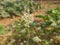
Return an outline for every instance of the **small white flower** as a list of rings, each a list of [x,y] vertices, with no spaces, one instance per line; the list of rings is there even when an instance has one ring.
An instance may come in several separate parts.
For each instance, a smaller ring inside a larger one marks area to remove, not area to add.
[[[24,40],[23,42],[26,43],[28,41]]]
[[[25,26],[30,27],[28,23],[26,23]]]
[[[58,23],[60,23],[60,20],[58,20]]]
[[[37,42],[41,42],[41,39],[40,38],[36,36],[36,37],[33,38],[33,41],[39,43]]]
[[[20,45],[24,45],[21,41]]]
[[[8,35],[12,35],[12,33],[10,32],[8,33],[6,34]]]
[[[53,39],[50,39],[50,41],[53,41]]]
[[[54,37],[60,39],[60,36],[59,36]]]
[[[24,22],[31,23],[34,21],[34,18],[32,14],[24,14],[23,19],[24,20],[26,21]]]
[[[14,28],[17,26],[15,25],[11,26]]]
[[[22,15],[22,20],[24,20],[26,24],[24,25],[28,25],[27,26],[34,21],[34,16],[32,14],[24,13],[23,17]]]
[[[20,25],[22,24],[17,24]]]
[[[27,31],[24,29],[19,32],[24,33]]]
[[[58,25],[54,22],[50,25],[54,26]]]
[[[39,27],[35,29],[40,30],[41,30],[41,27]]]

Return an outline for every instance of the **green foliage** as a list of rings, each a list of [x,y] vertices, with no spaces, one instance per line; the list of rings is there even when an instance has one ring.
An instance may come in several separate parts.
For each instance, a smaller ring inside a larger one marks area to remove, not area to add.
[[[4,34],[4,30],[3,26],[0,25],[0,35],[3,35]]]
[[[41,7],[40,8],[40,3],[32,1],[26,0],[22,0],[18,1],[13,1],[15,2],[7,1],[1,1],[0,4],[0,18],[3,17],[1,18],[10,17],[23,15],[26,11],[26,13],[30,13],[30,14],[36,11],[37,9],[38,11]]]
[[[43,18],[43,16],[41,15],[38,15],[34,17],[38,18]]]
[[[48,14],[54,19],[52,20],[58,21],[60,18],[60,14],[59,7],[55,8],[57,9],[52,9],[47,11],[47,15]]]
[[[49,16],[50,21],[52,22],[52,26],[60,28],[58,24],[60,24],[60,23],[58,23],[60,19],[60,10],[59,12],[60,8],[60,7],[55,8],[57,9],[52,9],[47,11],[47,13]]]
[[[30,26],[35,27],[39,26],[40,25],[36,22],[34,22],[30,24]]]
[[[49,26],[49,24],[50,26],[52,22],[48,21],[46,23],[45,21],[42,25],[42,29],[43,29]]]

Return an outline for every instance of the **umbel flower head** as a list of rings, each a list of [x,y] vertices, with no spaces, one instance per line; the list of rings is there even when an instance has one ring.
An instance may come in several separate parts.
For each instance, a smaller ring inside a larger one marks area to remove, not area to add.
[[[25,26],[30,26],[28,25],[34,21],[34,17],[33,14],[25,13],[24,14],[22,17],[22,20],[26,21],[25,22]]]

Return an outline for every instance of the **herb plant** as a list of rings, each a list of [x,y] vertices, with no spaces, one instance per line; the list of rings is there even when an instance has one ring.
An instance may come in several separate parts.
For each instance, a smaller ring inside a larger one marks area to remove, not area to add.
[[[41,15],[36,16],[36,18],[40,18],[43,19],[43,21],[38,22],[34,20],[34,16],[31,14],[30,8],[33,8],[33,7],[30,7],[29,9],[27,5],[25,5],[23,9],[21,9],[23,11],[20,13],[24,15],[21,15],[20,19],[16,21],[12,24],[10,26],[6,27],[5,31],[6,30],[5,33],[7,32],[7,34],[5,36],[7,36],[7,37],[5,37],[3,39],[4,44],[3,45],[60,45],[60,7],[57,7],[56,9],[51,9],[47,11],[47,15],[44,16],[41,16]],[[14,12],[13,10],[15,10],[16,7],[13,8],[13,9],[10,6],[14,7],[12,5],[6,5],[10,7],[6,7],[11,9],[6,9],[7,12],[9,12],[11,14],[11,11],[12,11],[12,13]],[[23,1],[26,1],[26,0],[21,0],[21,3],[24,5],[25,4],[26,4],[26,2],[25,3]],[[17,4],[21,5],[18,3],[17,2],[20,2],[20,1],[17,1],[16,4],[13,4],[18,7],[18,5]],[[30,4],[30,6],[33,6],[31,5],[32,2],[29,2],[28,6]],[[23,7],[22,4],[20,8]],[[1,27],[1,30],[3,30],[3,28]],[[34,13],[35,9],[33,10]],[[28,3],[28,2],[27,2]],[[9,4],[10,4],[10,3]],[[12,3],[11,3],[12,4]],[[23,3],[24,3],[24,4]],[[27,8],[26,7],[27,7]],[[20,10],[19,11],[20,11]],[[14,13],[15,14],[15,13]],[[42,23],[41,23],[42,22]],[[7,36],[8,35],[8,36]]]

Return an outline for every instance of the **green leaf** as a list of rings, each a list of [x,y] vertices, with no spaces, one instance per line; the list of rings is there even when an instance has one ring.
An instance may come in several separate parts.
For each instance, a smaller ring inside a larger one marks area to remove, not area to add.
[[[0,25],[0,35],[3,35],[4,34],[4,30],[3,26]]]
[[[40,25],[36,22],[32,22],[34,23],[30,23],[30,26],[36,27]]]
[[[50,21],[46,22],[44,22],[41,27],[44,28],[52,24],[52,22]]]
[[[40,18],[44,18],[43,17],[42,15],[38,15],[34,17]]]

